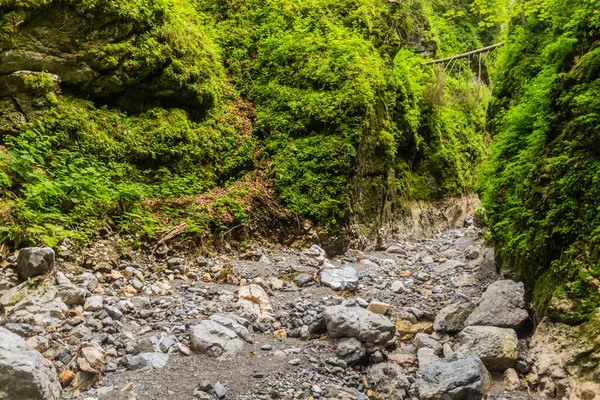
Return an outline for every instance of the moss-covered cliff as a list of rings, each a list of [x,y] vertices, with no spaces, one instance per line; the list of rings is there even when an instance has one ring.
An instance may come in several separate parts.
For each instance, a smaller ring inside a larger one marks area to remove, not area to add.
[[[474,81],[474,75],[465,60],[448,72],[421,65],[424,57],[444,56],[478,47],[483,43],[468,1],[416,0],[401,3],[378,0],[246,1],[139,0],[131,1],[78,0],[9,0],[0,4],[0,89],[0,141],[1,239],[17,245],[41,239],[52,244],[65,237],[86,239],[100,223],[117,230],[152,233],[186,218],[190,226],[243,224],[249,210],[246,195],[256,190],[245,184],[246,194],[226,198],[217,208],[229,216],[221,220],[213,206],[195,208],[172,206],[174,199],[201,195],[218,187],[266,179],[280,205],[332,232],[353,230],[374,237],[378,228],[403,212],[407,199],[432,200],[473,190],[475,170],[484,155],[484,123],[487,89]]]
[[[600,128],[600,105],[597,94],[600,87],[600,20],[597,2],[583,1],[543,1],[539,8],[526,16],[518,15],[512,20],[507,45],[501,52],[496,70],[494,97],[490,111],[494,130],[492,152],[485,182],[483,201],[490,219],[490,225],[505,265],[534,285],[534,302],[540,316],[550,304],[547,314],[553,318],[570,323],[581,323],[593,315],[600,304],[600,230],[600,196],[598,181],[600,177]]]

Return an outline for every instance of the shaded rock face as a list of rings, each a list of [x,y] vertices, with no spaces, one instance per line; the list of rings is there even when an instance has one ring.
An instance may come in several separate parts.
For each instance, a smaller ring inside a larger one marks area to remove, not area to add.
[[[73,92],[90,94],[93,98],[110,103],[129,111],[142,111],[156,106],[184,108],[194,112],[209,109],[215,101],[214,93],[207,88],[219,83],[210,81],[222,76],[217,56],[212,50],[206,34],[198,40],[199,52],[175,46],[168,34],[163,38],[158,30],[170,23],[168,13],[157,4],[149,17],[119,15],[115,5],[101,5],[90,10],[80,7],[49,2],[48,6],[40,6],[27,10],[5,10],[5,20],[16,24],[16,32],[9,37],[0,35],[0,76],[24,70],[40,72],[45,71],[60,77],[64,86]],[[155,47],[153,52],[146,55],[146,62],[141,62],[137,49],[151,44]],[[209,70],[208,74],[195,73],[197,62]]]
[[[23,400],[54,400],[60,397],[61,389],[56,372],[51,362],[47,360],[38,352],[30,348],[22,337],[0,327],[0,399]]]
[[[33,277],[47,274],[53,270],[55,261],[55,252],[50,248],[41,248],[33,247],[31,248],[24,248],[20,250],[17,261],[18,267],[18,272],[20,277],[25,280]]]
[[[332,306],[325,309],[325,320],[329,336],[333,338],[354,337],[367,346],[381,346],[386,344],[393,339],[396,331],[394,324],[386,317],[382,315],[373,313],[359,307]]]
[[[374,235],[378,235],[382,238],[398,240],[419,239],[430,237],[444,230],[462,226],[467,216],[474,213],[481,204],[476,195],[463,195],[459,197],[450,198],[432,202],[418,201],[412,201],[400,215],[393,215],[390,207],[385,207],[382,217],[378,220],[373,218],[373,215],[378,215],[382,210],[371,210],[367,213],[355,216],[351,225],[352,229],[361,233],[365,231],[364,227],[370,227]],[[358,242],[370,242],[373,238],[366,238],[359,234],[361,238]],[[384,199],[372,203],[376,204],[389,203]],[[363,248],[356,243],[350,243],[353,247]],[[363,186],[360,191],[367,192]],[[363,197],[357,194],[358,199]],[[377,225],[376,229],[372,228]]]
[[[481,361],[476,357],[457,355],[453,355],[452,357],[430,362],[421,366],[418,372],[416,384],[418,389],[419,399],[423,399],[432,400],[436,399],[453,400],[482,400],[489,389],[491,383],[489,374]]]
[[[457,353],[470,354],[479,357],[484,364],[492,371],[502,371],[514,367],[517,359],[517,347],[518,343],[517,336],[514,330],[509,329],[485,326],[471,326],[466,328],[459,334],[461,342],[461,346],[457,349]]]
[[[511,280],[503,280],[492,283],[483,294],[478,305],[464,322],[466,326],[477,325],[492,326],[517,329],[524,325],[529,318],[528,312],[525,310],[526,304],[524,298],[524,286],[522,282],[517,283]]]

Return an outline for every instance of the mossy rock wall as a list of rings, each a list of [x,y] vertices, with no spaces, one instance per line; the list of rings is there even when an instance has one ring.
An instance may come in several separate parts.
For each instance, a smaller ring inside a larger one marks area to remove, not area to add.
[[[597,94],[600,89],[600,19],[596,2],[579,0],[567,2],[546,1],[538,11],[530,13],[525,20],[518,16],[512,21],[507,44],[500,52],[496,68],[494,96],[490,108],[490,123],[494,132],[491,158],[483,180],[483,201],[497,249],[507,271],[530,284],[537,320],[545,315],[552,320],[572,324],[583,324],[598,312],[600,297],[600,178],[600,105]]]
[[[8,0],[0,6],[0,86],[14,78],[37,77],[39,87],[0,93],[0,193],[1,239],[16,245],[42,240],[54,245],[66,238],[86,241],[99,224],[144,237],[185,220],[194,232],[217,228],[223,232],[247,222],[251,201],[242,199],[266,182],[277,204],[302,219],[311,220],[321,231],[339,238],[353,232],[374,239],[380,229],[405,216],[412,200],[432,201],[473,191],[477,166],[484,157],[484,118],[488,93],[485,85],[477,85],[473,68],[461,60],[451,74],[422,66],[424,58],[445,56],[486,45],[467,3],[442,0],[412,0],[400,3],[383,0],[238,1],[144,0]],[[192,208],[175,207],[176,199],[186,196],[199,198]],[[203,203],[206,193],[219,193],[225,198]],[[50,88],[41,84],[47,77],[55,83]]]
[[[162,1],[136,0],[124,2],[71,0],[67,1],[9,1],[0,6],[0,75],[22,70],[51,73],[59,76],[65,87],[80,96],[97,100],[131,111],[143,111],[155,106],[183,108],[201,114],[216,104],[222,96],[225,85],[225,74],[217,48],[204,28],[200,17],[187,1]]]

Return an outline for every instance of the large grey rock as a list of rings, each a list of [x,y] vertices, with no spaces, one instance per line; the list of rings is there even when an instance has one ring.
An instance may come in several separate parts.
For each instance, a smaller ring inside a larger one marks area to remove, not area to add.
[[[164,367],[167,363],[170,355],[159,352],[147,352],[131,358],[128,363],[128,369],[135,370],[140,369],[146,367],[151,367],[155,369],[160,369]]]
[[[53,250],[47,247],[43,248],[33,247],[20,249],[17,260],[17,267],[20,278],[25,279],[47,274],[53,270],[55,262],[55,254]]]
[[[48,287],[45,284],[38,287],[24,298],[12,308],[12,318],[16,321],[29,323],[36,326],[45,326],[51,324],[57,324],[59,318],[62,318],[65,312],[68,311],[68,307],[59,296],[58,291],[54,286]]]
[[[518,343],[517,336],[514,330],[503,328],[484,326],[468,326],[459,334],[460,340],[460,346],[456,351],[457,353],[474,355],[480,358],[487,368],[493,371],[502,371],[515,366],[517,355],[517,347]]]
[[[61,389],[56,372],[51,362],[45,359],[38,351],[31,349],[21,337],[5,329],[0,326],[0,399],[21,400],[54,400],[59,398],[61,394]]]
[[[419,366],[423,366],[426,364],[437,361],[441,358],[435,353],[435,350],[429,347],[422,347],[417,350],[417,357],[419,365]]]
[[[492,283],[483,294],[478,305],[465,321],[465,326],[478,325],[493,326],[516,329],[520,327],[528,320],[529,316],[525,308],[526,306],[524,298],[524,286],[522,282],[517,283],[511,280],[503,280]]]
[[[160,334],[141,338],[137,340],[137,344],[140,352],[145,353],[169,353],[171,349],[175,350],[177,342],[177,338],[176,337],[165,332],[163,332]]]
[[[326,258],[326,252],[322,248],[315,244],[308,249],[306,249],[301,252],[300,259],[300,263],[314,267],[319,267],[325,262]]]
[[[190,330],[190,334],[191,350],[201,353],[206,353],[215,357],[229,357],[243,349],[244,343],[233,330],[223,326],[216,322],[211,320],[203,320],[200,324],[193,326]]]
[[[465,325],[465,321],[473,310],[474,305],[470,303],[458,303],[456,304],[452,304],[441,309],[436,316],[434,320],[433,327],[434,331],[449,333],[455,333],[461,331]]]
[[[309,285],[310,283],[314,282],[314,277],[306,273],[300,273],[295,277],[293,281],[297,286],[302,287]]]
[[[343,338],[337,343],[336,356],[344,360],[347,364],[352,365],[357,363],[361,361],[364,357],[366,353],[366,348],[358,339],[354,338]]]
[[[57,288],[59,296],[65,304],[69,306],[74,305],[83,305],[87,296],[92,295],[88,290],[69,284],[62,284],[55,287]]]
[[[333,268],[323,269],[320,273],[320,281],[326,286],[338,291],[350,291],[352,292],[356,290],[358,286],[358,277],[355,269],[348,264],[346,264],[340,268]]]
[[[240,317],[234,315],[220,314],[214,314],[208,318],[218,323],[223,326],[232,330],[242,339],[250,344],[254,343],[254,342],[247,327],[251,325],[250,321]]]
[[[476,357],[460,355],[454,355],[449,358],[434,361],[421,366],[418,371],[416,384],[420,400],[482,400],[489,389],[491,382],[489,374],[481,361]]]
[[[432,349],[435,354],[440,355],[442,352],[442,344],[440,343],[429,335],[421,332],[416,334],[413,340],[413,343],[417,349],[428,348]]]
[[[371,346],[381,346],[386,344],[394,338],[396,330],[394,324],[385,316],[371,312],[359,307],[332,306],[325,309],[325,322],[329,336],[333,338],[353,337],[359,340],[368,347]]]

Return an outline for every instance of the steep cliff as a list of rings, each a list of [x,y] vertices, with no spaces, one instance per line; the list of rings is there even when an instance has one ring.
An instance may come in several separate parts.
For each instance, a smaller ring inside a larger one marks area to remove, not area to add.
[[[493,79],[495,84],[494,95],[490,108],[490,124],[493,129],[492,153],[484,179],[483,200],[493,237],[506,271],[529,283],[536,319],[582,326],[573,329],[569,344],[581,349],[565,363],[571,369],[593,381],[600,379],[598,364],[600,349],[597,338],[597,329],[600,301],[600,219],[599,215],[600,141],[600,104],[597,93],[600,87],[600,20],[597,1],[537,1],[530,9],[515,16],[511,23],[507,45],[501,52]]]
[[[476,82],[466,59],[449,72],[421,65],[424,57],[446,56],[482,45],[469,4],[460,1],[420,0],[399,3],[380,0],[239,2],[152,0],[118,1],[92,0],[10,0],[0,6],[0,142],[2,239],[14,244],[43,240],[53,244],[64,238],[84,239],[95,232],[99,223],[120,231],[150,235],[183,219],[200,230],[208,228],[224,231],[247,221],[252,197],[263,188],[271,190],[279,205],[329,232],[376,238],[378,229],[407,214],[410,200],[435,200],[472,191],[476,167],[484,156],[484,124],[487,90]],[[189,199],[235,183],[244,190],[226,190],[207,201]],[[194,207],[179,207],[177,198],[184,197]]]

